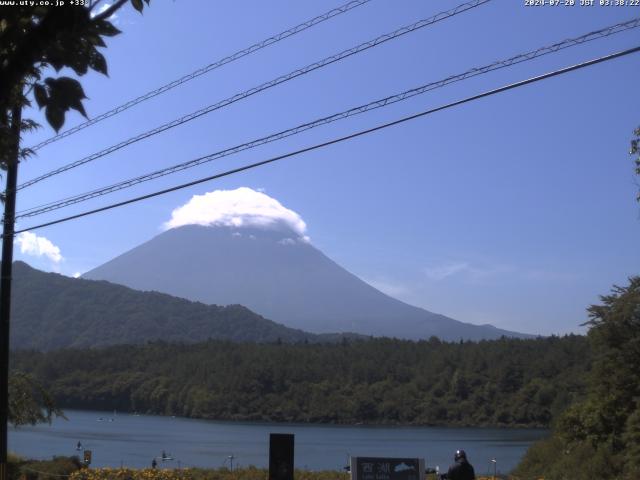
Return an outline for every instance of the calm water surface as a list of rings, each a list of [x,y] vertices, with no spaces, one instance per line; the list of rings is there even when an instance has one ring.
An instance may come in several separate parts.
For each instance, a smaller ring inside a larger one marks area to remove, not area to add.
[[[51,424],[9,430],[9,450],[31,458],[49,458],[54,455],[77,455],[75,447],[78,441],[93,452],[93,467],[112,466],[149,467],[153,457],[160,457],[163,450],[172,455],[173,461],[159,462],[160,466],[173,467],[181,466],[216,467],[229,464],[228,456],[234,455],[234,465],[268,467],[269,433],[295,433],[295,467],[316,470],[338,470],[347,464],[348,455],[371,456],[424,457],[428,466],[444,468],[452,461],[453,452],[459,448],[465,449],[477,473],[486,473],[490,467],[490,459],[497,458],[498,471],[507,472],[517,464],[530,444],[548,434],[547,430],[533,429],[338,426],[318,425],[221,422],[145,415],[139,416],[109,412],[66,410],[68,421],[57,419]]]

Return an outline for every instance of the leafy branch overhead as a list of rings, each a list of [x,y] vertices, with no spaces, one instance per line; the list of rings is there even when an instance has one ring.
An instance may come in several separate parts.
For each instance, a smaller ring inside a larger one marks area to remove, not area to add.
[[[149,5],[150,0],[118,0],[111,5],[98,0],[86,6],[21,6],[0,11],[0,118],[1,136],[8,135],[7,128],[10,122],[12,108],[31,104],[26,95],[31,92],[39,108],[44,109],[47,121],[57,132],[64,125],[66,112],[72,109],[87,117],[82,101],[87,98],[79,81],[68,76],[49,77],[43,78],[43,73],[52,68],[57,74],[65,67],[70,69],[79,77],[91,70],[108,75],[107,61],[98,48],[106,47],[105,39],[121,33],[108,19],[129,1],[137,11],[142,12],[145,4]],[[6,164],[4,157],[1,161]]]
[[[61,77],[56,79],[52,78],[47,78],[43,84],[37,82],[34,86],[34,95],[37,103],[40,108],[44,107],[47,120],[54,129],[59,130],[64,123],[65,116],[65,112],[72,108],[76,110],[86,117],[86,112],[82,104],[82,100],[86,98],[81,85],[77,80],[67,77]]]
[[[630,154],[636,156],[635,161],[635,171],[636,175],[640,177],[640,126],[634,130],[633,134],[635,138],[632,139],[631,144]],[[640,203],[640,190],[636,198]]]
[[[9,170],[8,178],[17,178],[17,161],[33,154],[33,150],[20,148],[20,135],[40,127],[34,120],[22,118],[22,108],[33,104],[28,96],[32,94],[39,108],[44,109],[47,121],[57,132],[64,125],[66,113],[72,109],[87,117],[82,101],[87,98],[80,82],[74,78],[59,75],[45,76],[45,72],[59,74],[63,68],[71,69],[79,78],[91,70],[108,75],[107,61],[98,49],[106,46],[105,39],[121,33],[108,19],[129,1],[136,10],[142,13],[145,4],[150,5],[148,0],[115,0],[111,5],[103,0],[87,0],[87,6],[53,6],[54,2],[21,2],[17,5],[0,9],[0,169]],[[3,398],[8,399],[9,421],[15,425],[28,424],[51,420],[52,416],[62,414],[54,405],[52,397],[29,375],[14,373],[5,385],[7,372],[3,370]],[[7,217],[12,230],[15,204],[9,209],[5,203],[5,235],[7,231]],[[15,199],[15,187],[11,193],[0,194],[0,201],[4,203],[7,198]],[[7,291],[4,281],[12,276],[3,270],[3,292]],[[6,451],[0,451],[0,463],[6,462]],[[3,256],[3,267],[12,263]],[[8,325],[10,321],[3,316],[2,325]],[[8,329],[1,334],[8,336]],[[52,5],[30,5],[45,3]]]

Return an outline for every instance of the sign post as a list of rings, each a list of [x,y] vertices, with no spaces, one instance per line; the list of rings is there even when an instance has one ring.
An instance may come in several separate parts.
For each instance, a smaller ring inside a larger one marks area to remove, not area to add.
[[[272,433],[270,436],[269,461],[269,480],[293,480],[294,470],[294,434],[278,434]]]
[[[397,458],[375,457],[351,457],[350,461],[351,473],[351,480],[423,480],[425,476],[425,462],[423,458]]]

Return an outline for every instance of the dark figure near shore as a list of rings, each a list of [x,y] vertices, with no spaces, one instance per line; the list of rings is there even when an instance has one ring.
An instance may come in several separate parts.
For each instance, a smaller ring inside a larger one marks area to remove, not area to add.
[[[157,462],[155,458],[153,458],[152,461],[151,465],[152,469],[155,469],[157,466]]]
[[[446,474],[441,475],[441,479],[454,480],[475,480],[475,473],[472,465],[468,462],[465,450],[457,450],[454,457],[455,464],[451,465]]]

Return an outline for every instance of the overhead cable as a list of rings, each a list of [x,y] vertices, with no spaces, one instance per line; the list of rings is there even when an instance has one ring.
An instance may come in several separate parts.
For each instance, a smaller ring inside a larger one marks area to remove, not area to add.
[[[415,114],[373,127],[281,155],[216,174],[133,198],[98,208],[15,231],[14,235],[24,232],[58,224],[98,213],[134,203],[224,177],[249,170],[308,152],[346,141],[397,125],[447,109],[540,81],[638,52],[640,51],[640,46],[629,49],[587,61],[494,89]]]
[[[632,20],[614,25],[576,37],[571,38],[480,67],[473,68],[464,72],[393,95],[328,116],[229,148],[204,156],[194,159],[94,190],[51,202],[18,212],[15,218],[25,218],[39,215],[124,189],[158,178],[206,163],[291,136],[324,125],[396,103],[427,92],[450,84],[537,58],[564,49],[602,38],[640,26],[640,17]]]
[[[132,107],[166,92],[225,65],[233,62],[310,28],[325,21],[347,12],[372,0],[354,0],[327,12],[252,45],[172,81],[156,89],[146,93],[82,123],[45,140],[29,148],[34,151],[93,125],[122,112]]]
[[[186,115],[148,131],[109,147],[74,162],[63,166],[18,185],[17,190],[25,188],[56,175],[98,159],[132,144],[188,122],[263,91],[354,55],[430,25],[455,16],[471,9],[487,3],[492,0],[472,0],[449,10],[419,21],[348,49],[319,61],[298,69],[240,93]]]

